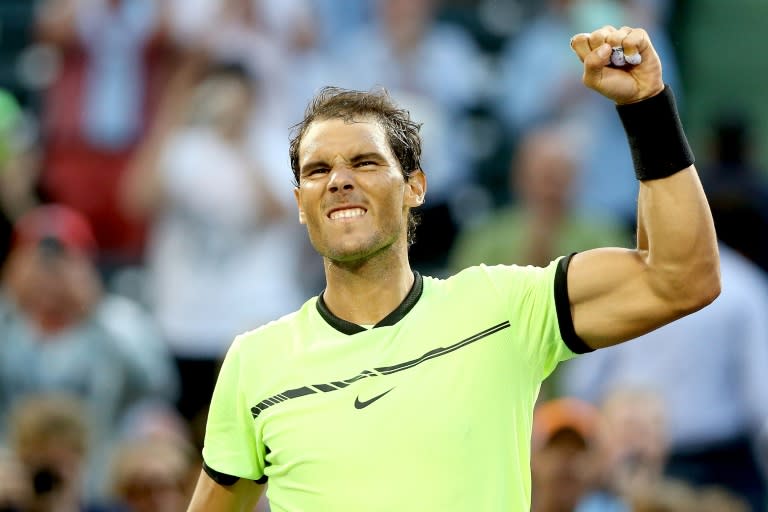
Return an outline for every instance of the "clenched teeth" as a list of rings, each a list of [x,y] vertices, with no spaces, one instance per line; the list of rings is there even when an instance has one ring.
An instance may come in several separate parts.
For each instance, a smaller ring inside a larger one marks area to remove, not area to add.
[[[352,208],[348,209],[344,209],[335,211],[330,214],[330,219],[334,220],[346,218],[351,218],[363,216],[366,212],[366,210],[359,208]]]

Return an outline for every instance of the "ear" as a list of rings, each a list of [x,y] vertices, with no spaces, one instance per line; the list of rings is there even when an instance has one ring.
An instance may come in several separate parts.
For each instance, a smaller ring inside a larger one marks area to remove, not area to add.
[[[405,205],[411,208],[420,206],[424,203],[427,187],[426,177],[424,173],[420,168],[411,172],[406,181],[405,200]]]
[[[299,216],[299,220],[300,224],[306,224],[305,214],[302,208],[300,199],[301,193],[301,189],[298,187],[294,187],[294,195],[297,205]]]

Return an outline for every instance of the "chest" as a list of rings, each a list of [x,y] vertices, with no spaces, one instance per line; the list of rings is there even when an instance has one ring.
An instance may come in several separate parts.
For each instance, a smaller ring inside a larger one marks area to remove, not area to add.
[[[415,479],[424,474],[434,474],[437,468],[455,468],[465,464],[468,453],[482,451],[489,440],[511,432],[516,419],[525,416],[536,390],[515,347],[514,331],[507,320],[489,318],[487,322],[447,325],[426,330],[410,331],[408,327],[392,327],[389,334],[349,342],[349,346],[330,347],[294,362],[296,368],[312,368],[303,380],[292,377],[291,382],[303,385],[285,385],[277,392],[253,402],[254,428],[268,450],[266,461],[269,478],[290,473],[293,479],[302,475],[332,474],[338,479],[352,478],[360,472],[387,480],[390,471],[407,472]]]

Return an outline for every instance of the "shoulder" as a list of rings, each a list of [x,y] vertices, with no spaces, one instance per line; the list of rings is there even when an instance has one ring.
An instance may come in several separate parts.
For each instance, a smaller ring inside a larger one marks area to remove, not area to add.
[[[316,319],[316,308],[317,296],[308,300],[297,310],[265,324],[257,328],[237,335],[229,351],[236,351],[244,355],[260,355],[281,353],[290,349],[293,340],[297,339],[301,334],[311,328],[311,323]]]
[[[460,293],[469,293],[473,291],[481,293],[490,293],[507,295],[517,292],[523,292],[533,286],[543,283],[551,284],[554,280],[556,268],[563,258],[558,258],[545,267],[513,265],[488,265],[482,264],[468,267],[445,279],[427,278],[430,286],[445,292]]]

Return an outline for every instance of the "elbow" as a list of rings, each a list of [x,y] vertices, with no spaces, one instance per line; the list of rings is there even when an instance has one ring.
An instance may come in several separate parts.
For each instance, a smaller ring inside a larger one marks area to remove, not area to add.
[[[720,294],[721,290],[721,284],[719,274],[715,278],[710,279],[705,283],[701,285],[692,298],[692,302],[689,313],[692,313],[705,307],[715,301]]]
[[[675,308],[682,316],[690,314],[702,309],[715,301],[721,292],[721,281],[719,265],[719,258],[705,265],[698,266],[695,272],[686,273],[683,277],[682,282],[678,282],[680,286],[676,286],[678,293],[674,294],[675,299]]]
[[[653,287],[664,308],[672,319],[679,318],[695,312],[712,303],[719,295],[721,291],[721,284],[719,255],[716,249],[705,256],[672,265],[651,265]]]
[[[697,310],[702,308],[712,303],[720,295],[722,288],[720,268],[720,263],[719,252],[716,247],[710,257],[700,265],[700,269],[697,275],[699,283],[697,290],[698,305]]]

